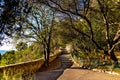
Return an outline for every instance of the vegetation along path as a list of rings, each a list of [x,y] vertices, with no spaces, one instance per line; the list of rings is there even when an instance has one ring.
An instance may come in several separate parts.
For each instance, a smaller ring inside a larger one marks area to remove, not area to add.
[[[56,60],[51,63],[50,64],[48,68],[42,68],[37,74],[37,80],[120,80],[120,75],[113,75],[105,73],[96,72],[89,70],[84,69],[80,69],[78,66],[73,63],[71,58],[70,54],[63,54],[56,59]]]

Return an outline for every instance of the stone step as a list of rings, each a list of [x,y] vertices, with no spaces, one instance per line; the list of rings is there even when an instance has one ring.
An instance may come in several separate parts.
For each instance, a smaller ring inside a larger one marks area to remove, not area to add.
[[[70,59],[69,61],[65,60],[67,61],[60,61],[63,63],[73,63]]]
[[[67,58],[61,58],[61,60],[71,60],[73,59]]]
[[[61,60],[61,62],[72,62],[72,60]]]
[[[62,68],[70,68],[68,67],[72,66],[72,62],[71,64],[64,64],[63,63]]]
[[[72,66],[73,62],[70,54],[68,55],[69,54],[64,54],[60,56],[57,58],[61,59],[62,68],[70,68],[68,67]]]
[[[71,58],[60,58],[63,60],[71,60]]]
[[[62,63],[62,65],[69,65],[74,63]]]

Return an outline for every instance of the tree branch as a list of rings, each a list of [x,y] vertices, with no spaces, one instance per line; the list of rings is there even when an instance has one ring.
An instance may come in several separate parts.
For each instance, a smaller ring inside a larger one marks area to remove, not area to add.
[[[70,14],[71,14],[81,17],[79,18],[83,18],[87,23],[90,29],[91,35],[92,36],[89,36],[79,30],[74,27],[73,28],[78,32],[81,34],[86,36],[92,40],[92,41],[96,46],[98,48],[101,50],[105,50],[103,48],[99,46],[97,42],[94,40],[94,36],[93,29],[91,23],[91,21],[85,16],[77,12],[74,12],[70,10],[64,9],[61,5],[56,2],[52,0],[47,1],[49,0],[41,0],[43,1],[39,0],[40,1],[44,4],[56,10],[61,12],[70,16]],[[51,5],[49,1],[50,1],[55,5]],[[44,3],[44,1],[45,1],[45,2]],[[59,7],[56,7],[57,6]]]
[[[107,43],[107,44],[109,50],[112,46],[110,41],[109,30],[109,25],[107,17],[107,10],[108,8],[103,5],[104,3],[105,5],[105,1],[104,0],[103,4],[99,1],[101,0],[97,0],[100,7],[101,12],[103,16],[104,21],[106,26],[106,34],[105,32]],[[106,5],[107,7],[107,2]],[[105,8],[106,10],[104,10]]]

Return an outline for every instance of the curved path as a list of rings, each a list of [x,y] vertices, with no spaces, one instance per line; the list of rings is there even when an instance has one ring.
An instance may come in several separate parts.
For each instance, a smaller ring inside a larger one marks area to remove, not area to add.
[[[73,63],[70,57],[70,54],[63,54],[56,59],[56,60],[51,63],[50,64],[48,68],[44,68],[44,67],[40,69],[36,76],[37,78],[37,80],[120,80],[120,74],[119,76],[115,75],[105,74],[107,73],[94,72],[90,70],[80,69],[74,64]]]

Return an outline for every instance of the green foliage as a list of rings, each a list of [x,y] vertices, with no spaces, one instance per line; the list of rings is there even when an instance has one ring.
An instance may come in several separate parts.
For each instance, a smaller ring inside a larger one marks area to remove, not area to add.
[[[27,48],[27,44],[26,43],[21,41],[22,42],[20,42],[16,45],[16,49],[19,51],[24,49]]]
[[[20,62],[30,61],[41,58],[43,55],[43,51],[40,45],[36,43],[32,43],[30,46],[23,50],[19,51],[17,51],[15,55],[17,60],[15,61]]]
[[[13,50],[9,51],[8,51],[2,55],[1,64],[2,65],[14,64],[16,61],[15,55],[15,51]]]
[[[43,50],[41,45],[40,47],[40,45],[36,43],[32,43],[29,47],[25,47],[24,49],[17,51],[13,51],[15,50],[8,51],[2,55],[1,56],[1,66],[12,64],[18,63],[21,62],[32,61],[33,60],[38,59],[42,57],[43,57]]]
[[[62,47],[66,47],[66,44],[72,43],[73,42],[74,44],[74,40],[78,39],[78,33],[74,31],[71,27],[71,25],[68,19],[67,18],[63,21],[60,21],[55,23],[55,27],[52,29],[54,30],[52,34],[53,34],[53,35],[52,39],[53,38],[52,42],[52,46],[57,48]]]

